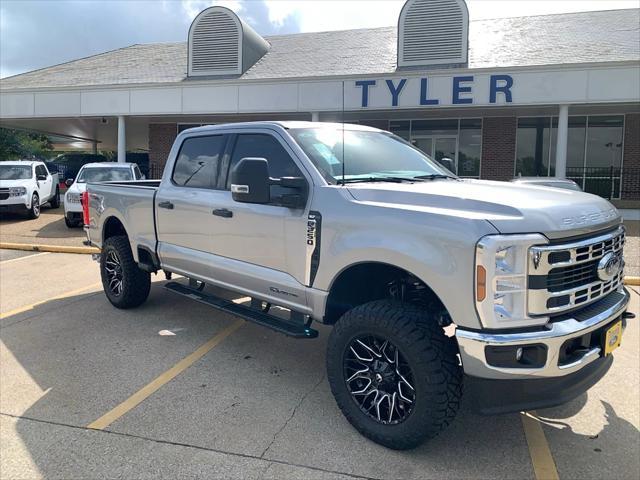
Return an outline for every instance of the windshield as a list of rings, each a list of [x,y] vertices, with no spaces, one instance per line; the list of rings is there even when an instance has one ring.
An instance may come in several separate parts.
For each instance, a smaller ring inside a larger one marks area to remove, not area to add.
[[[0,165],[0,180],[13,180],[30,179],[32,176],[32,171],[31,166],[27,165]]]
[[[119,181],[124,181],[133,180],[132,172],[130,168],[115,167],[105,168],[99,167],[101,168],[87,168],[82,170],[79,175],[77,181],[79,183],[96,182]]]
[[[321,128],[290,129],[289,131],[305,153],[330,183],[340,183],[343,179],[343,167],[344,169],[344,181],[373,180],[380,178],[411,179],[418,177],[446,176],[453,177],[449,171],[439,166],[421,151],[402,139],[388,132],[372,131],[344,130],[340,128],[319,127]]]

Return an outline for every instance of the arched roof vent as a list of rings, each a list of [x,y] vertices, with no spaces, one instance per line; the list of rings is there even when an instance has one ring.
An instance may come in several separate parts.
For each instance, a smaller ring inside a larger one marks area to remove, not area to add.
[[[188,76],[240,75],[245,72],[261,58],[269,50],[270,44],[243,21],[232,11],[224,7],[216,6],[205,9],[199,13],[193,21],[189,30],[188,43]]]
[[[407,0],[400,14],[398,29],[398,67],[452,64],[467,64],[468,42],[468,27],[469,19],[467,6],[464,0]]]

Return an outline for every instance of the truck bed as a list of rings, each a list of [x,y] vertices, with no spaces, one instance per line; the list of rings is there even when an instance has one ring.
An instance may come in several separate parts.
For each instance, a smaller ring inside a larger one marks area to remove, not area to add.
[[[160,184],[160,180],[138,180],[113,182],[89,183],[87,189],[90,195],[89,207],[90,211],[91,224],[87,230],[90,240],[95,246],[102,247],[103,229],[106,228],[102,219],[112,217],[117,218],[127,230],[135,260],[138,259],[138,248],[141,247],[155,253],[157,241],[155,226],[155,197]]]

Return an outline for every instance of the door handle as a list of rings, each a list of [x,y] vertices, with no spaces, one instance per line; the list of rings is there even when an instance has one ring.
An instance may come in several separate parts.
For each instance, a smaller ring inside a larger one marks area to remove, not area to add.
[[[221,208],[223,209],[216,209],[212,211],[213,215],[219,216],[225,218],[232,218],[233,216],[233,212],[225,208]]]
[[[158,205],[159,208],[170,209],[168,210],[174,209],[174,204],[169,201],[162,201],[164,202],[159,202]]]

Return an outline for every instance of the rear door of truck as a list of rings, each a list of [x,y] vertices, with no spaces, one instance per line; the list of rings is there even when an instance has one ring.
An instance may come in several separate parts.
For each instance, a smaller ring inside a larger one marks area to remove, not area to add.
[[[211,278],[209,255],[211,251],[214,224],[213,220],[214,212],[213,205],[217,205],[220,196],[224,195],[224,191],[217,189],[217,180],[227,145],[229,136],[225,134],[209,133],[186,137],[180,146],[171,172],[165,172],[161,186],[156,196],[156,218],[158,242],[158,252],[163,266],[169,270],[198,277]]]

